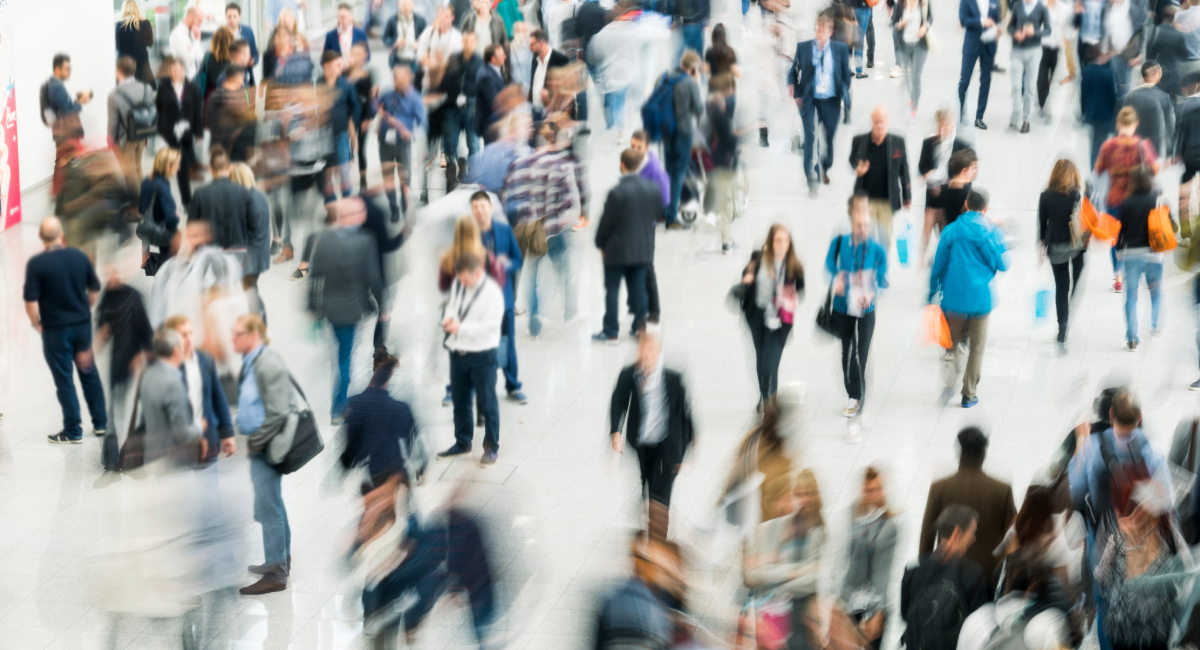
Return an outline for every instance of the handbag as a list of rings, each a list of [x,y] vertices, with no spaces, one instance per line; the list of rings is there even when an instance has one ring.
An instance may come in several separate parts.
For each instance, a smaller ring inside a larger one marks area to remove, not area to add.
[[[1163,197],[1159,195],[1156,206],[1148,216],[1148,231],[1150,247],[1154,252],[1167,252],[1177,247],[1177,241],[1174,232],[1174,227],[1170,215],[1170,208],[1164,204]]]
[[[925,48],[931,53],[937,55],[942,49],[940,41],[936,37],[929,19],[929,7],[928,0],[922,0],[923,21],[926,26],[926,33],[924,37]]]
[[[816,324],[819,329],[835,337],[839,337],[838,331],[833,322],[832,289],[832,282],[826,294],[825,300],[818,310],[816,317]],[[835,266],[840,254],[840,250],[842,239],[839,235],[836,245],[834,256]]]
[[[514,229],[514,234],[523,255],[527,257],[538,257],[548,253],[548,241],[544,226],[544,218],[534,218],[520,222]]]
[[[300,469],[319,454],[325,448],[309,403],[302,389],[289,372],[289,380],[304,401],[304,410],[291,412],[283,430],[269,441],[265,450],[268,463],[281,474],[290,474]]]
[[[777,294],[773,301],[782,323],[789,325],[793,325],[796,305],[798,301],[798,295],[794,287],[785,282],[781,291],[781,295]]]
[[[123,472],[137,469],[143,467],[145,460],[145,424],[138,425],[138,406],[140,402],[140,395],[141,377],[138,382],[133,403],[133,407],[127,437],[120,450],[115,470]]]
[[[154,210],[157,198],[158,190],[156,189],[146,213],[136,227],[135,235],[147,245],[165,249],[170,247],[173,236],[164,223],[158,222],[154,217]]]
[[[1053,264],[1062,264],[1068,262],[1086,248],[1090,234],[1083,226],[1081,215],[1084,200],[1082,197],[1075,205],[1072,213],[1069,218],[1070,242],[1066,243],[1054,243],[1047,246],[1047,258]]]
[[[766,650],[784,650],[788,645],[788,640],[792,633],[792,610],[793,604],[789,597],[777,596],[757,607],[755,619],[756,626],[755,637],[759,649]]]

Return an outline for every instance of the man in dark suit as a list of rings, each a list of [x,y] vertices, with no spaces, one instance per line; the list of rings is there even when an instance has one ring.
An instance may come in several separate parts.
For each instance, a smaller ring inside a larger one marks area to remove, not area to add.
[[[1162,78],[1158,85],[1174,99],[1182,95],[1182,74],[1189,57],[1184,35],[1172,24],[1179,7],[1170,6],[1163,9],[1163,22],[1154,29],[1148,40],[1146,56],[1147,60],[1157,61],[1162,69]]]
[[[545,104],[549,97],[549,93],[545,88],[545,79],[550,69],[562,67],[568,65],[569,59],[562,53],[552,49],[548,41],[548,36],[545,31],[539,29],[533,31],[530,36],[530,48],[533,53],[530,78],[531,82],[528,97],[533,109],[534,122],[540,122],[545,114]]]
[[[515,290],[513,284],[513,276],[520,271],[523,261],[522,253],[511,227],[508,224],[492,219],[493,205],[490,195],[485,191],[477,191],[470,196],[471,212],[479,227],[481,242],[494,259],[498,259],[505,269],[505,283],[501,287],[504,295],[505,309],[501,332],[502,340],[501,345],[505,347],[505,357],[499,367],[503,371],[508,399],[523,404],[528,401],[518,377],[518,364],[515,343]]]
[[[220,452],[224,452],[227,458],[236,452],[236,442],[227,397],[219,380],[213,357],[205,352],[194,348],[194,328],[190,318],[182,315],[175,315],[167,318],[163,325],[163,329],[174,330],[180,337],[183,349],[183,362],[180,369],[183,380],[194,414],[203,418],[200,422],[203,435],[207,442],[207,454],[199,459],[198,467],[207,467],[216,461]]]
[[[160,80],[156,93],[156,106],[158,114],[158,133],[170,148],[180,149],[181,162],[177,176],[181,198],[185,209],[189,209],[192,197],[191,172],[196,162],[195,144],[203,140],[203,99],[194,83],[186,79],[183,64],[173,57],[163,63],[169,76],[167,80]]]
[[[974,127],[983,130],[987,128],[982,119],[986,108],[995,56],[997,50],[998,24],[1000,20],[1000,0],[988,0],[987,16],[981,14],[979,0],[960,0],[959,17],[960,23],[966,30],[964,37],[962,53],[962,64],[958,91],[960,103],[960,122],[964,125],[968,125],[966,108],[966,93],[977,59],[980,66],[980,83]]]
[[[621,153],[619,167],[622,176],[615,187],[610,190],[597,229],[595,241],[603,257],[606,294],[606,305],[602,331],[592,336],[594,341],[616,345],[619,333],[619,292],[621,277],[625,279],[627,292],[631,295],[635,317],[630,335],[636,335],[644,329],[648,309],[647,272],[654,259],[655,225],[663,209],[660,187],[653,182],[641,177],[638,172],[643,155],[632,149],[627,149]]]
[[[830,182],[827,173],[833,161],[833,143],[843,102],[849,103],[849,88],[850,80],[849,51],[846,44],[832,41],[833,19],[829,13],[822,13],[817,16],[815,39],[798,43],[788,77],[788,87],[800,112],[804,127],[804,171],[807,179],[810,195],[815,195],[818,183],[818,173],[813,164],[813,147],[816,141],[816,123],[818,119],[825,128],[825,140],[820,162],[820,178],[826,185]]]
[[[1159,156],[1168,157],[1173,155],[1171,148],[1174,138],[1175,116],[1174,105],[1170,96],[1160,87],[1163,76],[1162,68],[1159,63],[1153,60],[1146,60],[1141,67],[1142,78],[1144,83],[1128,92],[1122,100],[1122,106],[1132,106],[1137,113],[1138,119],[1137,135],[1151,141]]]
[[[231,166],[228,154],[218,144],[210,151],[210,166],[213,176],[213,181],[195,191],[189,216],[191,220],[206,221],[211,225],[215,244],[227,250],[245,250],[253,234],[252,229],[254,225],[249,219],[252,209],[252,196],[248,190],[230,180]]]
[[[621,431],[624,424],[628,443],[635,448],[638,458],[644,500],[649,500],[649,531],[666,538],[668,526],[668,510],[672,489],[685,455],[695,439],[695,432],[685,385],[680,372],[664,367],[660,335],[656,327],[644,329],[639,336],[639,353],[637,362],[622,369],[618,376],[611,400],[610,416],[611,444],[615,452],[624,453],[625,443]]]
[[[870,211],[876,222],[885,229],[887,237],[884,246],[890,250],[893,215],[902,205],[906,209],[911,208],[912,200],[910,179],[904,137],[888,133],[889,117],[886,105],[880,104],[872,112],[872,131],[853,137],[849,162],[855,169],[857,176],[854,190],[866,192],[870,200]]]
[[[416,74],[418,68],[416,52],[419,38],[425,31],[427,24],[424,18],[414,13],[413,0],[400,0],[398,6],[399,10],[398,14],[387,21],[382,36],[382,42],[389,50],[389,67],[393,68],[399,63],[410,66]]]
[[[478,138],[486,138],[488,128],[495,119],[494,114],[494,102],[497,96],[504,87],[505,83],[502,71],[506,56],[504,48],[496,44],[491,44],[485,48],[484,55],[485,64],[479,70],[476,77],[476,103],[475,108],[476,114],[475,127]]]
[[[919,538],[919,555],[923,557],[933,552],[936,530],[935,523],[943,511],[952,504],[963,504],[978,513],[978,523],[975,535],[977,541],[966,551],[966,558],[983,567],[985,579],[994,584],[994,573],[999,559],[992,554],[1007,533],[1016,515],[1016,510],[1011,486],[986,475],[982,469],[989,440],[979,428],[973,426],[962,429],[957,436],[960,449],[960,462],[958,472],[931,485]]]
[[[344,57],[349,57],[351,48],[358,43],[367,44],[367,37],[364,31],[355,25],[351,5],[342,2],[338,7],[338,19],[335,28],[327,32],[322,52],[333,51]],[[369,61],[370,55],[368,47],[367,57]]]

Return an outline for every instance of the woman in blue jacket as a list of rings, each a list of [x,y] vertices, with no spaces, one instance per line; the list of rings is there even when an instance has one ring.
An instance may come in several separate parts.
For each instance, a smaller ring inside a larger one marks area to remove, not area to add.
[[[880,289],[887,288],[887,252],[873,235],[874,222],[869,209],[869,196],[860,190],[852,196],[849,202],[851,233],[836,236],[831,243],[825,263],[826,270],[833,275],[832,319],[842,342],[842,367],[845,386],[849,399],[842,413],[848,419],[859,414],[865,386],[865,367],[875,324],[874,303]]]
[[[172,194],[170,180],[178,174],[181,158],[181,150],[166,148],[158,151],[154,160],[151,175],[143,180],[139,200],[139,211],[145,219],[150,219],[165,226],[173,238],[178,229],[179,219],[177,207]],[[147,248],[143,255],[142,267],[148,276],[153,276],[161,265],[174,254],[172,250],[151,251]]]

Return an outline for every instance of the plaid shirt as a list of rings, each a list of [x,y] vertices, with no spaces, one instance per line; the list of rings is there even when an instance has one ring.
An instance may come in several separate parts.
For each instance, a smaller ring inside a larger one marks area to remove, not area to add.
[[[573,225],[575,215],[571,213],[573,184],[578,193],[581,209],[586,214],[588,198],[581,167],[569,150],[544,150],[531,153],[515,160],[510,168],[504,184],[503,201],[513,226],[532,218],[543,218],[546,236],[555,236],[567,230]]]

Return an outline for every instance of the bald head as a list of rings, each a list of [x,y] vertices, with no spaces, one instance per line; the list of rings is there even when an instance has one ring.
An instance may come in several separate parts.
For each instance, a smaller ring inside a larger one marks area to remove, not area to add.
[[[39,237],[46,246],[48,246],[61,243],[63,233],[61,223],[57,217],[50,216],[44,219],[39,227]]]
[[[187,9],[185,14],[184,21],[186,23],[191,27],[195,27],[203,22],[203,16],[201,11],[197,6],[192,6]]]
[[[871,112],[872,128],[872,140],[879,144],[887,134],[890,120],[889,112],[885,105],[880,104]]]

